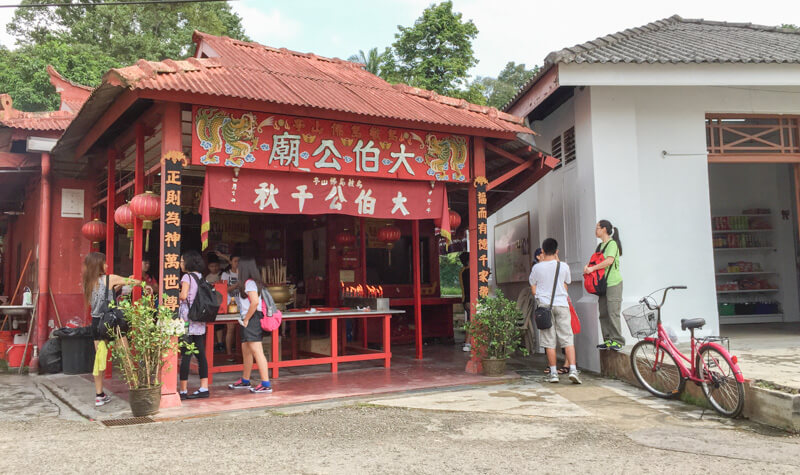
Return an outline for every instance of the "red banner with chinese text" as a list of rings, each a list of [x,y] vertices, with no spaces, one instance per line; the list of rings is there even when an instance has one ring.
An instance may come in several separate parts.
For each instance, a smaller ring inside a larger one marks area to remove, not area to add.
[[[312,215],[321,214],[340,214],[371,218],[416,220],[420,219],[449,220],[446,187],[444,183],[428,182],[415,182],[349,177],[341,177],[247,170],[241,170],[237,178],[231,169],[208,167],[206,172],[211,208],[259,213],[300,214]]]
[[[463,136],[406,129],[361,124],[219,108],[194,106],[193,110],[192,163],[198,165],[294,172],[312,174],[342,175],[350,177],[391,178],[410,180],[468,182],[468,138]]]

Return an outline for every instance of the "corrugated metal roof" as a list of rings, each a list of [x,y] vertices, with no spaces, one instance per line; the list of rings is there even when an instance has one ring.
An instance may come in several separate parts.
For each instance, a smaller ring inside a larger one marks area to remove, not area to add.
[[[111,70],[104,78],[104,83],[136,90],[176,91],[232,97],[351,113],[359,115],[499,132],[530,133],[529,129],[524,127],[522,118],[503,113],[493,108],[473,104],[404,85],[392,85],[365,70],[360,64],[291,51],[195,32],[195,43],[208,45],[219,57],[155,62],[141,60],[132,66]]]
[[[800,63],[800,31],[745,23],[734,23],[689,19],[675,15],[668,18],[598,38],[592,41],[550,53],[545,59],[544,66],[537,75],[529,80],[502,110],[509,110],[553,65],[571,63],[670,63],[674,64],[705,63]]]

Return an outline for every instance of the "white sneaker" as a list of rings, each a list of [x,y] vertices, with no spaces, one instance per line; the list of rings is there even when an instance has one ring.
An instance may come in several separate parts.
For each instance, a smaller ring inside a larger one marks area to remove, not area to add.
[[[557,372],[554,374],[550,374],[549,379],[548,377],[548,382],[553,383],[559,383],[559,377],[557,373]]]
[[[111,397],[107,394],[103,396],[96,396],[95,401],[95,406],[98,407],[102,406],[106,404],[111,401]]]
[[[571,380],[573,384],[582,384],[582,382],[579,377],[578,375],[578,371],[570,371],[568,376],[570,380]]]
[[[471,344],[467,343],[465,343],[462,349],[465,352],[470,352],[471,350]]]

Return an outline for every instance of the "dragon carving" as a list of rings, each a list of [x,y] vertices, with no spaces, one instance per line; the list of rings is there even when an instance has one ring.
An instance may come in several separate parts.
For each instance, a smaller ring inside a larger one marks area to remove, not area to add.
[[[220,163],[219,153],[223,151],[223,145],[228,156],[225,160],[225,166],[242,167],[245,162],[252,162],[256,160],[251,151],[258,144],[255,136],[256,118],[253,113],[244,113],[238,118],[231,117],[228,113],[212,108],[198,110],[196,118],[196,134],[201,141],[201,145],[207,152],[200,159],[201,163],[205,165]]]
[[[462,181],[466,178],[462,172],[467,158],[467,145],[465,137],[450,136],[441,140],[432,134],[426,136],[426,142],[427,150],[424,159],[437,180],[448,180],[448,171],[452,172],[452,179],[458,181]]]

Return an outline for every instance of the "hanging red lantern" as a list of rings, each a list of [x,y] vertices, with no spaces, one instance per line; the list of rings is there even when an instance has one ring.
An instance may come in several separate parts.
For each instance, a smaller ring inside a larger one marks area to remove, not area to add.
[[[356,236],[345,229],[344,231],[337,234],[335,238],[337,244],[345,248],[350,247],[354,244],[356,240]]]
[[[393,225],[387,225],[387,226],[379,230],[377,236],[379,241],[383,242],[387,246],[388,252],[388,262],[391,267],[391,251],[395,242],[397,242],[401,237],[401,233],[400,229]]]
[[[105,240],[106,236],[106,224],[95,217],[93,220],[85,223],[81,229],[82,235],[87,239],[92,242],[92,246],[96,246],[100,242]]]
[[[132,239],[134,231],[135,216],[131,210],[129,204],[125,203],[116,209],[114,216],[115,223],[127,230],[127,236],[130,240],[129,249],[129,258],[132,257],[133,243]]]
[[[455,232],[460,225],[462,220],[460,214],[459,214],[451,209],[449,211],[449,221],[451,234],[455,233]]]
[[[149,250],[149,235],[153,225],[153,221],[160,218],[160,197],[152,192],[148,191],[134,197],[130,202],[130,208],[134,215],[143,221],[142,227],[146,232],[146,236],[145,251]]]

